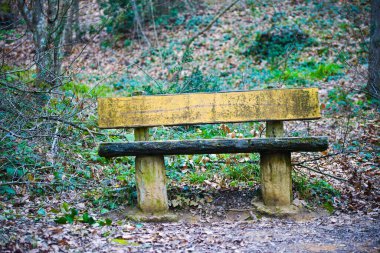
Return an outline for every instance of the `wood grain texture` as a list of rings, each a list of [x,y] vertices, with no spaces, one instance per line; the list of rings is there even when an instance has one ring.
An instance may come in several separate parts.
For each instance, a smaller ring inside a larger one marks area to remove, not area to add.
[[[166,184],[166,176],[165,171],[164,156],[136,156],[135,163],[136,174],[135,172],[137,194],[138,208],[144,213],[160,213],[167,212],[169,208],[168,205],[168,200]]]
[[[290,152],[278,152],[274,153],[261,153],[260,155],[261,185],[261,189],[263,201],[266,206],[287,206],[291,205],[292,199],[292,179],[291,174],[292,170],[291,163],[291,156]]]
[[[121,143],[101,143],[99,149],[99,155],[105,157],[135,156],[144,155],[168,155],[191,154],[207,154],[230,153],[241,153],[264,152],[286,151],[290,152],[301,151],[325,151],[328,147],[328,141],[327,137],[307,137],[303,138],[289,137],[284,137],[282,138],[261,138],[229,139],[176,140],[172,141],[141,141]]]
[[[119,98],[99,98],[98,102],[99,128],[144,127],[213,123],[286,120],[314,119],[321,118],[318,97],[318,88],[306,88],[304,89],[274,89],[253,91],[237,92],[201,93],[170,95],[125,97]]]
[[[284,151],[271,152],[265,151],[260,153],[261,189],[263,202],[267,206],[289,206],[292,201],[292,179],[291,174],[292,170],[291,163],[291,153],[286,150]],[[284,127],[282,121],[274,121],[270,122],[266,122],[266,138],[282,138],[284,134]]]

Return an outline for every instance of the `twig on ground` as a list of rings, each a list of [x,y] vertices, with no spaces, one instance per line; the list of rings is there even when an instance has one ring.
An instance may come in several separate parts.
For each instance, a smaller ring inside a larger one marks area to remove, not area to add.
[[[226,209],[226,211],[241,212],[248,212],[255,211],[257,210],[253,208],[249,208],[237,209],[231,208],[233,209]]]
[[[329,154],[315,158],[308,160],[303,161],[296,163],[291,164],[295,166],[296,166],[306,163],[315,161],[330,157],[335,156],[342,154],[354,154],[359,152],[357,151],[340,151],[342,152],[338,152]]]
[[[241,162],[242,161],[229,161],[223,160],[220,160],[216,161],[208,161],[204,163],[222,164],[247,164],[245,163],[252,164],[259,164],[259,161],[253,161],[249,160],[247,161],[245,160]]]
[[[314,169],[310,167],[300,164],[291,164],[294,166],[298,166],[312,171],[316,173],[323,174],[321,175],[327,176],[340,181],[344,181],[345,182],[349,180],[342,178],[329,174],[323,172],[319,170]]]
[[[0,130],[3,130],[1,131],[7,132],[13,136],[17,138],[26,139],[30,139],[38,137],[52,137],[52,135],[36,135],[28,136],[24,136],[17,134],[14,132],[4,127],[0,126]],[[59,136],[58,134],[57,136]]]
[[[39,185],[37,184],[46,185],[60,185],[59,183],[47,182],[39,182],[23,181],[19,181],[21,182],[15,181],[11,181],[13,182],[8,182],[0,183],[0,188],[1,186],[14,185]]]

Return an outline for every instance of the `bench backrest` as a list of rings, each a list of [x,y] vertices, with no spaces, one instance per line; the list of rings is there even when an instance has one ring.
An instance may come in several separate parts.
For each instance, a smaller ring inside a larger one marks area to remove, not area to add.
[[[184,125],[198,124],[240,122],[261,121],[317,119],[321,117],[318,96],[318,88],[305,88],[303,89],[273,89],[252,91],[234,92],[204,93],[146,96],[123,97],[117,98],[99,98],[98,102],[99,128],[117,128],[140,127]]]

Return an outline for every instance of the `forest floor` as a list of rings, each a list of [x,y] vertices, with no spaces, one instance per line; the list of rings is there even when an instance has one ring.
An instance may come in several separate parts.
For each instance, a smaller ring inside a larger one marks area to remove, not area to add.
[[[250,191],[226,191],[219,194],[209,203],[196,207],[175,209],[170,211],[178,216],[179,222],[161,223],[146,223],[129,221],[124,217],[131,211],[131,207],[120,208],[100,216],[97,220],[108,218],[112,220],[112,224],[107,226],[91,225],[80,222],[60,225],[46,217],[37,219],[26,215],[17,219],[0,221],[0,252],[7,252],[181,252],[374,252],[380,252],[380,217],[378,212],[372,212],[368,214],[358,213],[345,213],[338,210],[332,215],[322,208],[310,208],[290,217],[279,218],[262,216],[252,207],[251,203],[257,196]],[[23,209],[28,213],[36,213],[28,209],[28,205],[22,205],[18,207]],[[69,195],[74,193],[65,193]]]
[[[379,216],[363,215],[352,215],[340,213],[333,215],[310,214],[291,218],[282,219],[251,216],[249,212],[241,212],[231,211],[217,221],[207,221],[198,216],[181,211],[183,219],[179,222],[167,223],[133,223],[123,222],[117,225],[102,227],[97,227],[81,224],[58,225],[54,222],[38,221],[23,218],[10,221],[0,221],[0,242],[9,241],[13,242],[0,247],[1,252],[143,252],[374,252],[380,252],[380,221]]]
[[[268,79],[274,87],[282,88],[287,87],[318,86],[324,115],[321,120],[310,122],[286,122],[286,134],[327,135],[331,144],[329,151],[318,154],[294,154],[291,160],[298,172],[311,178],[323,179],[341,194],[329,202],[313,203],[307,206],[309,211],[294,217],[280,218],[264,217],[254,211],[251,202],[255,197],[252,189],[249,194],[229,181],[214,175],[194,188],[207,192],[218,192],[209,201],[192,197],[196,202],[192,207],[178,208],[173,202],[190,202],[187,198],[173,198],[175,191],[170,193],[172,211],[179,215],[181,221],[170,223],[148,223],[130,222],[124,218],[128,209],[122,206],[101,215],[99,206],[92,208],[89,198],[84,198],[84,193],[75,191],[45,196],[30,196],[26,188],[16,186],[17,198],[0,200],[0,252],[185,252],[380,252],[380,178],[378,148],[380,123],[379,112],[366,102],[365,96],[360,91],[366,83],[366,65],[360,62],[363,31],[368,30],[363,23],[355,24],[361,18],[365,21],[369,16],[360,16],[353,21],[345,18],[339,12],[342,2],[332,3],[338,14],[327,8],[305,3],[293,8],[290,1],[282,1],[277,7],[257,5],[258,13],[244,5],[238,5],[225,14],[205,35],[197,39],[192,62],[185,66],[183,76],[190,76],[193,69],[198,68],[206,75],[211,72],[226,79],[212,79],[224,89],[230,88],[237,90],[267,88]],[[170,85],[164,82],[172,78],[171,68],[176,66],[183,53],[183,40],[196,32],[189,23],[204,27],[222,6],[219,4],[185,16],[186,22],[172,29],[146,27],[146,34],[157,50],[148,50],[142,39],[130,38],[132,45],[124,48],[124,42],[119,40],[104,48],[109,34],[103,32],[92,39],[91,34],[86,34],[87,43],[75,46],[66,66],[76,58],[73,68],[79,72],[75,77],[78,82],[89,83],[91,87],[104,83],[113,87],[118,96],[141,89],[148,85],[162,84],[163,90]],[[254,39],[254,33],[270,29],[270,17],[274,16],[275,9],[281,10],[280,20],[286,18],[290,23],[305,22],[299,25],[318,41],[319,45],[289,55],[293,68],[284,61],[274,70],[266,60],[252,60],[242,53]],[[102,186],[95,178],[102,178],[108,166],[72,152],[75,162],[88,164],[94,171],[94,180],[88,183],[89,189]],[[54,221],[61,215],[67,215],[72,209],[81,214],[89,212],[97,222],[93,225],[86,224],[76,216],[72,224],[58,224]],[[88,26],[100,22],[100,13],[95,1],[87,1],[88,5],[83,6],[81,18],[86,21]],[[32,52],[30,40],[13,53],[20,62]],[[340,51],[347,51],[348,58],[336,71],[334,67]],[[189,180],[178,182],[170,178],[172,188],[183,188],[189,184]],[[125,185],[127,180],[121,181],[112,179],[104,185]],[[188,173],[188,167],[177,165],[182,174]],[[296,190],[293,197],[298,201],[304,197]],[[311,22],[307,17],[313,13],[318,15]],[[99,225],[99,220],[105,223],[108,218],[113,224]],[[305,66],[318,67],[310,72]],[[53,175],[45,175],[48,184]],[[323,185],[313,189],[318,194]],[[322,208],[325,203],[333,205]],[[318,171],[309,171],[310,166]],[[257,189],[257,183],[252,188]]]
[[[167,223],[151,223],[128,221],[125,216],[131,211],[131,207],[122,207],[102,215],[96,216],[97,223],[91,225],[77,219],[73,224],[57,224],[53,219],[54,215],[36,217],[33,204],[27,201],[12,204],[12,206],[23,210],[24,215],[16,219],[0,220],[0,252],[133,252],[374,252],[380,252],[380,213],[375,211],[368,214],[337,211],[330,215],[325,209],[318,207],[304,208],[302,212],[292,216],[280,218],[263,216],[254,209],[251,204],[257,196],[250,191],[225,191],[217,193],[213,200],[197,207],[172,209],[172,213],[178,215],[179,221]],[[99,226],[99,220],[109,219],[113,224]],[[56,199],[51,198],[49,205],[56,206]],[[63,199],[70,195],[76,195],[72,192],[63,193]],[[84,202],[76,206],[79,211],[84,208]]]

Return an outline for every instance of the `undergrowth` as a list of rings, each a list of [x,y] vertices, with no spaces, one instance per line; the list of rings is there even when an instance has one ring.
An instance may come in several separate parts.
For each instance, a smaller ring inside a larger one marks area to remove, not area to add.
[[[316,205],[323,206],[330,214],[334,211],[335,198],[339,198],[341,193],[337,190],[330,184],[326,181],[322,179],[314,178],[308,178],[304,176],[300,175],[296,173],[293,173],[292,178],[293,182],[293,186],[299,198],[307,200],[311,205]]]

